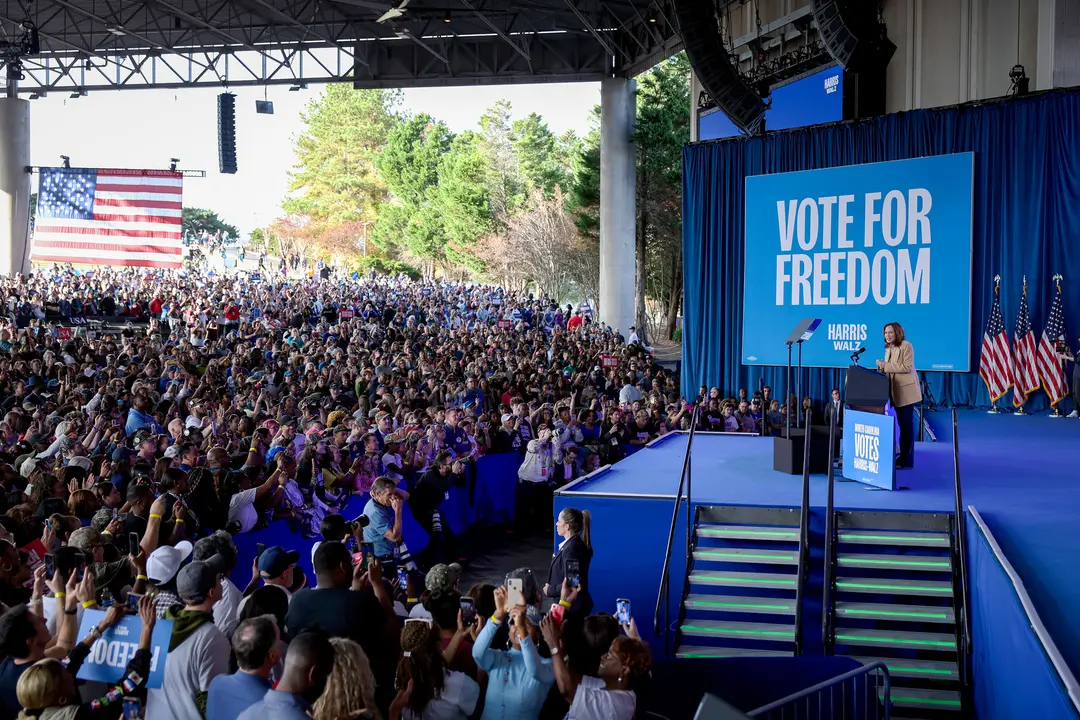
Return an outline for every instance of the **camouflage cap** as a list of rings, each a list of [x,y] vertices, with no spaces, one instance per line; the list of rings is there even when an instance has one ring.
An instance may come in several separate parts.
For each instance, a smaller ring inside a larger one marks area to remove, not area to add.
[[[448,564],[437,564],[431,567],[425,578],[425,586],[428,591],[434,594],[440,594],[453,591],[461,575],[462,567],[456,563]]]

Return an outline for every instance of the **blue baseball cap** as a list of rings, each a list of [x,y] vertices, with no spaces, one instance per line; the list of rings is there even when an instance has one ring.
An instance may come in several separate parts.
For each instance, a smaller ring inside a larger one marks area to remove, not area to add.
[[[299,562],[300,556],[299,551],[287,551],[278,545],[267,549],[259,556],[258,565],[260,573],[264,579],[274,579],[280,577],[292,566]]]

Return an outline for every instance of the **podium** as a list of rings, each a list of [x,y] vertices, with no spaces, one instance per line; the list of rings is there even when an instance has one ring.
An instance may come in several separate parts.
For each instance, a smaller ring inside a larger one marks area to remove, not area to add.
[[[852,365],[847,372],[844,401],[849,408],[858,411],[883,414],[890,395],[890,385],[888,375],[856,365]]]
[[[845,391],[845,403],[848,409],[845,413],[842,443],[843,471],[845,478],[866,484],[880,489],[895,490],[895,446],[894,441],[895,419],[884,412],[890,396],[890,384],[887,374],[852,365],[848,370]]]

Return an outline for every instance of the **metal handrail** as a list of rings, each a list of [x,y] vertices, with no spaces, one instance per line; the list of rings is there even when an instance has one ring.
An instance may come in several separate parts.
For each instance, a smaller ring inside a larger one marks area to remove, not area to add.
[[[843,674],[792,694],[747,713],[751,718],[760,717],[772,712],[789,708],[797,708],[798,703],[837,686],[864,675],[868,676],[872,673],[879,673],[883,680],[884,694],[882,701],[885,719],[889,717],[889,708],[891,697],[891,681],[887,666],[882,662],[874,662],[849,671]],[[840,717],[840,714],[818,714],[817,717]],[[796,713],[793,717],[797,718],[801,716]],[[785,712],[780,717],[788,717]],[[807,713],[806,717],[810,717],[813,713]],[[846,703],[846,696],[841,699]],[[868,717],[864,711],[863,717]]]
[[[795,646],[794,655],[802,655],[802,597],[809,572],[809,509],[810,487],[809,481],[810,471],[811,419],[811,411],[809,408],[805,413],[803,458],[802,469],[802,495],[800,511],[800,534],[798,564],[798,578],[796,587],[795,610]]]
[[[971,649],[970,611],[967,569],[965,523],[965,517],[961,486],[957,411],[955,406],[952,410],[953,449],[954,459],[954,489],[955,515],[954,530],[956,534],[956,543],[957,561],[960,571],[959,587],[960,593],[960,601],[958,605],[961,615],[961,622],[958,628],[958,639],[961,645],[958,660],[962,685],[966,689],[970,683],[970,668],[969,664]]]
[[[834,559],[833,554],[835,550],[834,487],[834,475],[835,449],[837,413],[830,413],[829,443],[827,481],[826,529],[824,568],[824,583],[822,617],[822,636],[825,655],[831,655],[833,651],[832,632],[833,617],[832,615]]]
[[[680,477],[680,482],[673,505],[673,512],[666,549],[658,598],[654,616],[654,634],[659,635],[661,626],[660,621],[661,611],[664,611],[664,652],[666,657],[669,653],[670,611],[668,599],[670,592],[670,557],[675,535],[679,510],[682,499],[684,485],[687,485],[688,544],[690,531],[690,496],[688,483],[691,453],[694,436],[699,418],[701,403],[697,402],[695,406],[692,415],[687,445]]]

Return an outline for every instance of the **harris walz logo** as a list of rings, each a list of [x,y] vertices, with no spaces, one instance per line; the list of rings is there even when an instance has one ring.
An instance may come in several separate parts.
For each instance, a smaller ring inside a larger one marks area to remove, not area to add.
[[[824,88],[826,94],[833,94],[838,90],[840,78],[838,74],[824,78]]]

